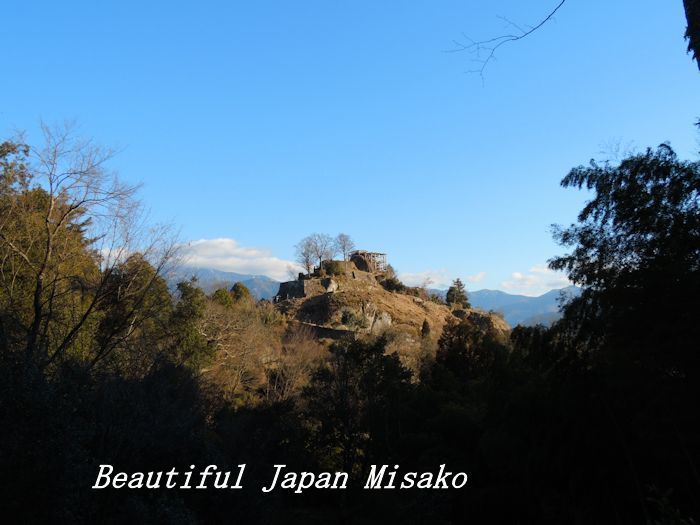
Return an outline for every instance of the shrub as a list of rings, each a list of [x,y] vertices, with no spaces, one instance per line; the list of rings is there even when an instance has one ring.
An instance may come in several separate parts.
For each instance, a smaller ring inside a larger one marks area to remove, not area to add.
[[[421,330],[421,335],[424,339],[425,338],[429,336],[431,332],[431,328],[429,323],[427,319],[426,318],[423,322]]]
[[[350,327],[363,328],[367,328],[367,320],[364,316],[356,314],[353,310],[343,310],[341,317],[341,321],[343,325]]]
[[[380,284],[389,292],[395,292],[402,293],[406,291],[406,287],[398,278],[394,277],[389,277],[382,280]]]
[[[497,317],[503,320],[505,320],[505,316],[504,312],[500,310],[490,309],[488,312],[489,314]]]
[[[445,305],[446,304],[442,297],[439,294],[435,293],[431,293],[428,299],[434,303],[441,305]]]
[[[343,264],[339,261],[332,260],[328,260],[323,262],[323,270],[325,274],[330,276],[341,275],[343,274]]]
[[[251,293],[247,287],[241,282],[236,282],[231,289],[231,293],[235,301],[236,302],[240,302],[244,300],[248,301],[252,299]]]
[[[222,306],[229,308],[233,307],[234,303],[234,300],[230,292],[224,289],[218,289],[212,294],[211,298],[214,302]]]
[[[419,298],[425,301],[431,300],[425,288],[421,287],[406,287],[404,294]]]

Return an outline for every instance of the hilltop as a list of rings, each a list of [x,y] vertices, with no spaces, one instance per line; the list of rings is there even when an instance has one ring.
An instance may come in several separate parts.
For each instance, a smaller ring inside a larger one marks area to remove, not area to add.
[[[506,322],[512,327],[519,325],[530,326],[538,323],[548,325],[560,318],[559,297],[563,294],[571,297],[580,294],[580,288],[573,286],[551,290],[540,296],[535,297],[512,294],[498,290],[485,289],[468,292],[469,302],[476,310],[495,311],[502,315]],[[190,280],[194,276],[197,280],[197,286],[208,294],[220,288],[229,289],[236,283],[242,283],[248,288],[255,299],[273,300],[278,294],[281,282],[264,275],[243,274],[215,269],[189,266],[181,266],[167,276],[169,287],[174,291],[178,282]],[[439,289],[427,289],[428,294],[437,296],[444,300],[446,291]]]
[[[410,338],[420,338],[426,322],[430,332],[439,335],[447,322],[451,319],[468,318],[484,331],[490,331],[505,339],[510,331],[510,327],[499,315],[472,308],[466,309],[453,309],[438,300],[432,300],[424,289],[419,288],[397,287],[394,283],[398,282],[389,271],[379,271],[366,266],[356,259],[347,262],[337,261],[323,265],[335,268],[332,273],[317,270],[309,276],[300,275],[298,280],[281,283],[275,302],[276,306],[289,320],[312,328],[320,337],[334,339],[365,334],[379,334],[388,330],[404,334]]]

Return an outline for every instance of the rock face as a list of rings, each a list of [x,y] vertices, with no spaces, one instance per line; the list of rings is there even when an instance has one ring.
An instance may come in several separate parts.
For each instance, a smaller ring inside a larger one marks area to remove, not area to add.
[[[330,278],[324,278],[326,279],[321,279],[321,284],[324,288],[327,293],[333,293],[337,291],[338,289],[338,284],[334,279]]]
[[[361,254],[354,254],[350,260],[355,266],[359,271],[366,272],[373,272],[373,264],[368,258]]]
[[[380,334],[388,329],[395,333],[402,333],[420,342],[423,322],[427,321],[434,336],[438,337],[448,319],[458,318],[470,320],[482,329],[501,334],[507,338],[511,328],[501,319],[490,313],[469,309],[453,312],[444,305],[410,295],[387,291],[376,281],[375,274],[354,268],[343,274],[331,277],[304,279],[281,284],[276,307],[293,321],[314,327],[319,334],[337,332],[345,337],[348,331],[359,335]]]
[[[469,310],[465,317],[477,326],[481,330],[495,335],[501,342],[505,343],[509,339],[511,328],[503,318],[495,314],[479,310]]]
[[[371,324],[370,328],[370,332],[375,334],[379,334],[383,332],[392,325],[392,319],[390,315],[386,312],[379,312],[374,318]]]

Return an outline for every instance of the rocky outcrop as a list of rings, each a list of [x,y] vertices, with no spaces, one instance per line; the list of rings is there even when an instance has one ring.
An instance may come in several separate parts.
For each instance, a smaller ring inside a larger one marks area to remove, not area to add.
[[[359,270],[363,272],[373,272],[373,263],[365,256],[361,254],[353,254],[350,260],[355,266]]]
[[[374,274],[356,269],[344,274],[331,277],[305,279],[281,285],[277,307],[288,319],[334,330],[353,331],[359,334],[380,334],[388,329],[395,333],[403,333],[420,342],[423,322],[427,321],[434,336],[438,337],[448,320],[457,317],[470,320],[481,329],[498,334],[504,338],[508,337],[510,329],[503,319],[491,313],[468,309],[452,311],[445,305],[403,293],[386,291],[377,281]]]
[[[361,303],[359,315],[363,318],[366,331],[370,333],[377,334],[381,333],[392,325],[392,321],[391,315],[387,312],[380,309],[374,304],[371,302]]]
[[[509,339],[511,328],[504,319],[497,314],[480,310],[468,310],[465,318],[472,322],[481,330],[493,334],[498,339],[505,343]]]
[[[379,334],[383,332],[392,325],[392,319],[390,315],[386,312],[379,312],[374,318],[371,324],[370,332],[375,334]]]
[[[325,279],[321,279],[321,284],[324,288],[327,294],[328,293],[333,293],[337,291],[338,289],[338,284],[334,279],[330,278],[323,278]]]

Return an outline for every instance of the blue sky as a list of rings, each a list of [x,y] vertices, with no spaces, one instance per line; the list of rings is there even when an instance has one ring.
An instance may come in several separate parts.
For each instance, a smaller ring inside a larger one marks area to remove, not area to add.
[[[559,250],[550,237],[549,224],[572,222],[586,195],[557,185],[571,167],[610,155],[611,145],[641,148],[668,140],[683,157],[696,158],[699,134],[692,124],[700,114],[700,80],[682,39],[685,23],[681,0],[615,1],[568,0],[553,21],[527,39],[501,48],[482,78],[467,72],[476,66],[468,53],[446,53],[465,35],[480,40],[512,31],[499,15],[522,25],[536,23],[557,1],[357,1],[109,2],[41,2],[27,0],[4,2],[1,36],[4,75],[0,84],[0,131],[5,138],[18,128],[36,140],[38,121],[78,120],[82,133],[121,151],[110,166],[129,182],[143,182],[141,196],[155,220],[179,226],[183,242],[198,241],[184,251],[200,264],[283,278],[296,241],[311,232],[349,233],[361,248],[384,251],[407,282],[419,282],[428,274],[439,286],[458,276],[468,280],[468,289],[495,288],[534,295],[566,282],[542,267]]]

